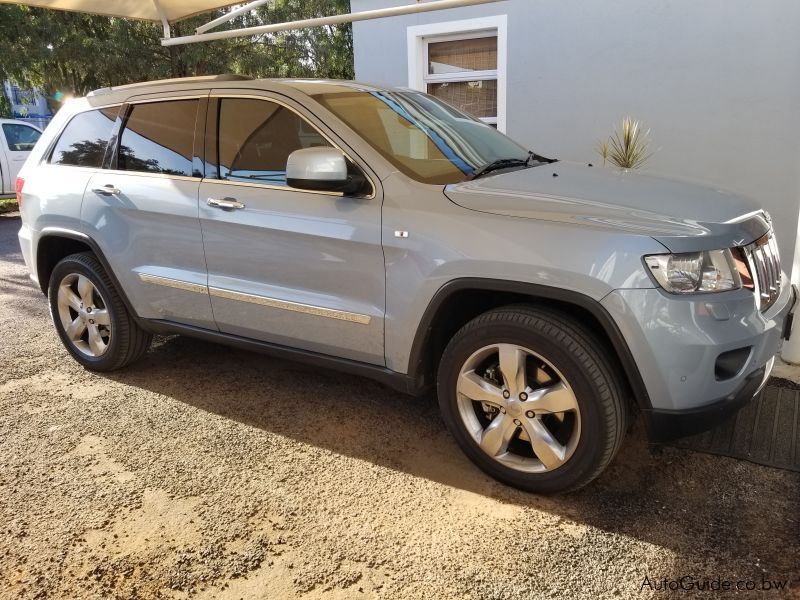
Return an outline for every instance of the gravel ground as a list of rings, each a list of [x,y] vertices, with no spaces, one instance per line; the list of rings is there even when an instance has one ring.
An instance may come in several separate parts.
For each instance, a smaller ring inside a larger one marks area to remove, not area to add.
[[[590,488],[565,497],[537,497],[502,486],[482,474],[465,459],[445,431],[432,398],[408,399],[373,382],[182,338],[160,338],[142,362],[113,375],[97,375],[79,368],[61,347],[49,321],[45,300],[26,275],[16,241],[19,219],[5,217],[0,219],[0,592],[2,598],[509,598],[668,597],[649,588],[680,577],[738,580],[789,579],[800,593],[800,475],[738,461],[670,448],[648,451],[640,426],[635,426],[611,468]],[[739,597],[787,597],[793,592],[742,592]]]

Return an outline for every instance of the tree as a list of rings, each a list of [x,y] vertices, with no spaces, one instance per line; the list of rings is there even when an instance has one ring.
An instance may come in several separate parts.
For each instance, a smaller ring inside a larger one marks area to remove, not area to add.
[[[271,77],[320,77],[336,79],[350,79],[354,78],[352,28],[350,24],[338,26],[327,26],[258,36],[251,41],[261,50],[248,58],[243,66],[260,76]],[[350,0],[276,0],[275,2],[256,9],[253,21],[248,26],[320,17],[350,12]],[[271,58],[270,62],[263,61],[267,57]]]
[[[97,88],[153,79],[231,72],[260,77],[306,77],[353,78],[352,29],[347,25],[178,46],[163,47],[160,43],[161,24],[3,4],[0,8],[0,80],[10,79],[22,86],[40,88],[52,101],[57,92],[80,95]],[[349,12],[349,0],[274,0],[269,4],[235,19],[228,27],[244,27]],[[173,35],[187,35],[196,27],[223,13],[214,11],[173,24]]]
[[[12,108],[9,100],[4,93],[0,92],[0,118],[12,118]]]

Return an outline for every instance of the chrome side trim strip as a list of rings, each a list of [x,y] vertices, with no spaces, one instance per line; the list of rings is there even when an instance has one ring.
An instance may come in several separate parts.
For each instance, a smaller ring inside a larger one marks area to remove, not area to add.
[[[262,296],[244,293],[215,287],[209,287],[209,292],[211,296],[237,301],[250,303],[284,310],[351,322],[365,325],[370,323],[371,317],[367,315],[293,302]]]
[[[215,287],[208,287],[198,284],[139,272],[138,277],[142,282],[203,294],[208,293],[212,296],[295,312],[351,322],[365,325],[370,323],[371,317],[366,315],[282,300]]]
[[[208,290],[206,286],[189,282],[174,279],[165,277],[157,276],[145,273],[138,273],[138,277],[143,282],[172,288],[196,293],[207,294]]]
[[[109,169],[98,169],[97,170],[99,174],[111,176],[117,175],[142,177],[159,178],[172,180],[191,181],[200,182],[203,178],[190,176],[165,173],[161,173],[131,170]]]
[[[225,185],[230,185],[240,187],[250,187],[300,193],[319,195],[324,195],[338,197],[342,197],[345,195],[340,192],[332,192],[309,190],[305,190],[297,188],[293,188],[287,185],[282,186],[278,185],[237,181],[206,178],[202,180],[204,184]],[[374,196],[364,197],[366,199],[372,199]]]

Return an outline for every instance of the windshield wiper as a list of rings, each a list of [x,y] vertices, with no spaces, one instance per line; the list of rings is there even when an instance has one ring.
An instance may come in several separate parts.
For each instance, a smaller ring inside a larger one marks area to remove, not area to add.
[[[550,163],[558,162],[558,159],[553,159],[542,156],[532,151],[529,151],[529,155],[525,165],[529,166],[532,161],[535,161],[547,164],[552,164]]]
[[[492,161],[475,170],[470,177],[470,181],[476,179],[493,171],[508,168],[512,168],[517,166],[530,167],[532,162],[538,162],[544,164],[550,164],[558,161],[553,159],[542,156],[530,150],[526,159],[512,158],[505,158]]]
[[[470,181],[476,179],[493,171],[501,169],[510,168],[517,166],[525,167],[528,166],[528,159],[510,158],[501,159],[495,160],[484,165],[473,172],[470,177]]]

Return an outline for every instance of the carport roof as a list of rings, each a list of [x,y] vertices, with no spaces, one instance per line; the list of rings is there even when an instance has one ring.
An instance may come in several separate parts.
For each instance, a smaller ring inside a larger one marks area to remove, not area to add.
[[[44,8],[72,11],[102,15],[157,21],[162,21],[161,10],[167,21],[172,22],[215,9],[238,4],[229,0],[80,0],[27,0],[20,2],[13,0],[0,0],[0,3],[22,4]]]
[[[209,31],[259,6],[266,4],[271,0],[252,0],[247,3],[224,0],[0,0],[0,3],[21,4],[45,8],[127,18],[161,21],[164,31],[161,45],[168,46],[227,38],[260,35],[295,29],[339,24],[357,21],[493,3],[502,0],[432,0],[425,2],[418,0],[414,3],[352,13],[310,18],[289,22],[211,32]],[[211,10],[239,4],[240,5],[196,29],[193,35],[172,38],[170,23]]]

